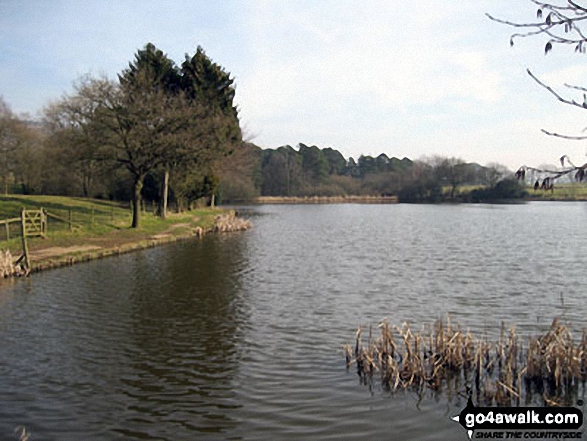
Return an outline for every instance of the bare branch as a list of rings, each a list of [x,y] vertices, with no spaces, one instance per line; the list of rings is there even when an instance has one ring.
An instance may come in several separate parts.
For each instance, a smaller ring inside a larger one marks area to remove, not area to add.
[[[568,2],[571,6],[577,10],[584,11],[582,12],[587,13],[587,8],[581,6],[577,4],[572,0],[568,0]],[[571,9],[570,6],[569,9]]]
[[[564,98],[555,91],[549,86],[540,81],[529,69],[527,69],[527,73],[541,86],[547,90],[553,95],[560,101],[566,104],[572,105],[583,109],[587,108],[587,104],[583,103],[584,104],[580,104],[573,100],[569,100]]]
[[[575,9],[571,6],[567,6],[555,5],[549,3],[545,3],[541,1],[535,0],[529,0],[533,3],[542,8],[554,11],[558,11],[563,10],[568,11],[572,11]]]
[[[584,87],[571,85],[567,83],[564,83],[565,87],[581,91],[586,92],[587,92],[587,88]]]
[[[549,28],[559,25],[564,24],[566,20],[564,20],[553,22],[548,26],[545,22],[527,23],[518,23],[505,20],[494,17],[486,12],[486,16],[493,21],[510,26],[520,28],[528,28],[546,26]]]
[[[561,138],[569,140],[587,140],[587,136],[573,136],[565,135],[553,132],[550,132],[543,129],[541,129],[542,132],[550,136]]]
[[[569,164],[573,167],[576,168],[576,167],[571,160],[569,156],[565,154],[560,158],[561,164],[561,166],[564,166],[564,164],[565,158]]]
[[[551,1],[528,0],[537,6],[536,16],[541,20],[544,16],[544,21],[536,22],[517,23],[508,20],[498,19],[486,13],[488,19],[522,30],[510,36],[510,44],[514,45],[514,39],[520,37],[529,37],[543,34],[549,38],[544,47],[545,54],[551,51],[554,45],[574,45],[575,53],[585,53],[587,49],[587,38],[582,28],[583,23],[587,20],[587,7],[577,4],[577,0],[566,0],[566,3],[558,4]],[[571,167],[560,170],[544,170],[531,167],[523,166],[516,173],[517,179],[524,179],[526,170],[547,174],[542,183],[542,188],[552,190],[553,181],[576,170],[574,178],[578,181],[583,181],[587,175],[585,171],[587,164],[577,168],[566,154],[560,158],[561,166],[565,166],[565,158]],[[573,99],[566,98],[536,77],[528,68],[527,72],[532,79],[551,94],[560,102],[587,110],[587,87],[576,86],[565,83],[565,87],[574,91],[582,92],[583,97],[582,102],[578,102]],[[567,140],[577,140],[582,141],[587,140],[587,136],[572,136],[549,131],[542,129],[543,134]],[[534,188],[537,189],[540,182],[536,181]]]
[[[524,29],[522,33],[514,33],[510,39],[510,44],[513,45],[514,39],[520,37],[527,37],[542,34],[548,35],[551,39],[546,45],[544,53],[548,53],[552,48],[553,44],[570,45],[575,45],[575,52],[584,52],[583,45],[587,42],[587,38],[580,26],[583,21],[587,20],[587,8],[579,6],[575,2],[570,1],[565,6],[542,2],[535,0],[529,0],[533,3],[538,6],[537,16],[540,20],[545,15],[544,21],[537,21],[521,23],[498,18],[486,13],[486,16],[493,21],[515,28]]]

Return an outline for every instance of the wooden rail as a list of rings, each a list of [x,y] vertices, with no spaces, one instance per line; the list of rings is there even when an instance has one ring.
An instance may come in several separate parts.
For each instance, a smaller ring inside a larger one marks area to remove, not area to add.
[[[6,241],[10,240],[10,223],[18,223],[22,222],[20,217],[16,218],[15,218],[3,220],[0,221],[0,225],[4,224],[5,238]]]
[[[20,217],[0,220],[0,239],[10,240],[20,236],[22,243],[22,254],[13,265],[16,271],[22,274],[28,274],[31,270],[31,265],[28,244],[28,238],[33,237],[47,237],[48,231],[48,220],[51,219],[67,224],[71,231],[83,228],[82,224],[73,221],[73,210],[69,209],[68,213],[61,216],[57,214],[49,212],[45,208],[40,208],[36,210],[29,210],[22,207]],[[90,224],[93,229],[95,221],[95,208],[91,206],[90,217]],[[110,217],[112,221],[115,217],[114,206],[110,211]]]
[[[56,220],[58,220],[65,223],[68,223],[71,230],[74,226],[81,229],[83,225],[74,222],[71,220],[72,214],[70,209],[69,215],[69,219],[65,218],[49,212],[45,212],[47,216]]]
[[[2,220],[0,224],[5,226],[5,234],[6,240],[10,240],[10,223],[16,223],[20,224],[20,230],[22,242],[22,254],[17,260],[14,265],[15,267],[20,265],[27,275],[31,269],[27,237],[40,237],[45,238],[47,234],[48,217],[64,222],[68,223],[72,230],[74,225],[79,228],[82,226],[71,221],[72,213],[69,213],[69,219],[66,219],[52,213],[48,213],[45,209],[41,208],[37,210],[28,210],[22,208],[20,217]]]
[[[48,224],[47,223],[48,217],[68,224],[70,229],[79,228],[79,229],[83,228],[81,224],[72,221],[72,214],[70,209],[69,219],[50,212],[42,208],[38,210],[23,210],[20,217],[0,220],[0,234],[4,232],[4,239],[8,241],[11,237],[10,228],[11,224],[16,224],[20,227],[23,215],[25,219],[25,230],[28,237],[36,237],[34,236],[46,237]],[[93,221],[94,212],[92,208],[92,223]]]

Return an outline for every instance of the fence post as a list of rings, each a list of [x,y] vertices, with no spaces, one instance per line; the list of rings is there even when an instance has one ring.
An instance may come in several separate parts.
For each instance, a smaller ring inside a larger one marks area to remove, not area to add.
[[[72,211],[71,207],[68,211],[69,228],[71,232],[73,229],[72,220],[73,218]]]
[[[21,223],[22,241],[23,251],[25,263],[27,271],[29,271],[31,267],[30,266],[28,247],[26,236],[26,227],[25,212],[25,208],[23,207],[21,211]]]
[[[47,220],[46,211],[45,209],[41,207],[40,212],[41,233],[41,237],[46,238],[47,228]]]
[[[5,223],[6,235],[6,239],[7,241],[10,240],[10,231],[9,222],[7,222]]]

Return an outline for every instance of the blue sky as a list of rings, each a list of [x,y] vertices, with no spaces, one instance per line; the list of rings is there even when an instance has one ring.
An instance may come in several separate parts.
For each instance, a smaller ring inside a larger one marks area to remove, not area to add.
[[[586,55],[577,55],[571,49],[557,48],[547,56],[543,55],[544,40],[518,40],[512,49],[509,44],[510,29],[486,19],[485,13],[524,21],[534,17],[535,7],[527,0],[452,0],[417,2],[382,0],[222,0],[132,1],[0,0],[0,93],[15,112],[26,112],[36,115],[49,102],[72,90],[71,83],[85,73],[113,77],[128,65],[137,50],[150,41],[179,63],[199,45],[235,77],[241,121],[247,135],[258,145],[271,148],[300,142],[339,149],[344,155],[379,154],[416,159],[437,154],[458,157],[483,164],[498,162],[513,168],[524,164],[537,166],[555,162],[565,153],[578,162],[585,162],[586,144],[547,137],[540,132],[540,128],[577,135],[586,127],[581,109],[563,105],[532,81],[524,70],[529,67],[542,79],[564,93],[564,83],[587,85]]]

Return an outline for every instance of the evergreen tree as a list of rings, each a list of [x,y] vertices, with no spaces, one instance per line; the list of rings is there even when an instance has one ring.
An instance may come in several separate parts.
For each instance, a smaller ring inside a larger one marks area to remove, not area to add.
[[[219,182],[216,169],[223,156],[229,155],[242,144],[242,137],[238,117],[238,111],[233,102],[235,94],[234,81],[224,69],[210,59],[199,45],[195,54],[191,57],[187,54],[181,68],[181,88],[187,99],[192,103],[205,107],[214,126],[213,132],[215,136],[207,141],[206,147],[201,145],[197,149],[200,154],[192,155],[187,145],[187,155],[181,160],[186,162],[184,169],[185,173],[190,173],[190,164],[197,164],[206,168],[205,177],[212,206],[214,202],[214,198]],[[202,124],[194,118],[193,124]]]
[[[315,185],[323,182],[329,173],[329,163],[322,151],[316,146],[309,147],[301,143],[299,145],[299,153],[302,158],[302,168],[308,184]]]

